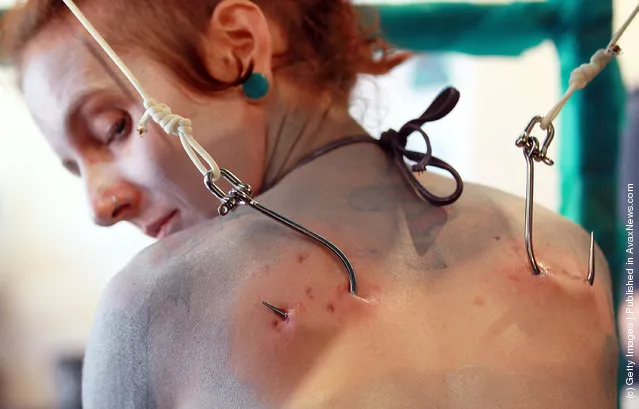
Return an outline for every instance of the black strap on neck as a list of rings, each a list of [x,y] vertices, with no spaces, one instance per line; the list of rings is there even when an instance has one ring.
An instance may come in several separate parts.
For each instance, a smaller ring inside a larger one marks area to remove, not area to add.
[[[463,191],[463,182],[460,175],[450,164],[432,155],[432,149],[428,135],[421,128],[425,123],[436,121],[444,117],[453,110],[459,100],[460,94],[455,88],[447,87],[439,94],[424,113],[419,117],[406,123],[399,131],[391,129],[383,133],[379,141],[367,135],[359,135],[347,137],[330,143],[319,148],[304,157],[293,167],[291,171],[311,162],[315,159],[341,147],[358,143],[373,143],[379,146],[391,156],[406,183],[410,186],[421,200],[429,202],[434,205],[442,206],[454,203],[461,195]],[[423,173],[429,165],[446,171],[452,176],[456,183],[456,189],[451,195],[442,197],[437,196],[428,191],[416,178],[413,173]],[[415,132],[421,133],[426,143],[426,152],[424,153],[406,150],[407,138]],[[407,168],[404,158],[416,163]],[[281,178],[271,185],[275,185]]]

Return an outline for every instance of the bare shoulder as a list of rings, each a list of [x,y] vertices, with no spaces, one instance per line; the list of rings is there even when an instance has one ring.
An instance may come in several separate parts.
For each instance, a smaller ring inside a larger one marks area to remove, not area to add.
[[[288,231],[272,220],[243,208],[231,217],[213,219],[159,241],[143,250],[120,272],[110,282],[102,297],[99,314],[109,310],[139,311],[138,316],[142,317],[150,311],[157,311],[168,303],[177,306],[184,303],[187,308],[192,296],[205,291],[210,297],[224,295],[232,293],[237,285],[253,274],[272,259],[277,259],[296,250],[295,244],[291,245]]]
[[[94,321],[85,357],[83,388],[83,401],[86,408],[155,408],[157,400],[163,401],[167,398],[162,395],[163,382],[158,380],[158,370],[162,372],[159,356],[171,345],[176,345],[176,339],[167,336],[167,332],[180,330],[172,324],[185,316],[182,312],[195,310],[192,306],[194,293],[202,281],[218,282],[219,286],[207,285],[212,298],[225,291],[225,275],[219,272],[227,270],[229,261],[224,258],[229,246],[223,248],[218,244],[225,242],[223,228],[218,221],[213,221],[158,242],[142,251],[120,272],[109,283],[102,296]]]
[[[463,206],[467,206],[472,207],[481,203],[490,203],[494,206],[495,210],[503,213],[513,221],[518,227],[524,223],[525,207],[525,197],[516,195],[498,189],[478,184],[470,183],[466,184],[464,194],[459,202]],[[583,228],[560,214],[546,207],[536,203],[534,207],[534,219],[535,227],[541,226],[541,228],[550,225],[560,232],[569,235],[587,234]]]
[[[444,208],[441,212],[446,212],[445,216],[451,236],[450,240],[467,242],[463,245],[450,245],[455,248],[472,248],[483,245],[491,249],[507,248],[518,249],[517,252],[525,251],[525,201],[524,197],[483,185],[472,183],[466,183],[461,197],[453,204]],[[558,213],[536,203],[534,207],[533,230],[533,240],[536,253],[569,255],[584,264],[588,262],[590,235],[584,228]],[[452,191],[454,185],[449,178],[430,174],[421,179],[423,185],[428,187],[435,194],[444,196]],[[602,272],[602,278],[608,275],[608,268],[604,255],[597,245],[596,250],[597,270]],[[445,240],[444,235],[440,234],[438,239]],[[505,242],[511,246],[504,246]],[[419,208],[424,209],[423,205]]]
[[[582,270],[586,271],[589,254],[590,242],[590,232],[586,231],[583,227],[560,214],[539,204],[535,204],[534,208],[533,229],[533,241],[536,254],[544,259],[544,255],[564,254],[572,258],[583,266]],[[509,227],[514,238],[525,247],[525,199],[521,197],[506,192],[480,185],[469,184],[466,190],[467,195],[460,201],[460,206],[471,208],[479,203],[490,203],[490,207],[504,218],[509,220]],[[606,287],[611,290],[610,273],[608,264],[605,255],[597,243],[597,238],[595,235],[595,259],[598,278],[605,283]]]
[[[157,408],[148,380],[150,367],[147,354],[150,314],[148,306],[148,294],[144,279],[139,275],[142,271],[132,267],[137,263],[132,263],[127,269],[111,280],[103,294],[95,316],[84,360],[83,379],[83,407],[91,408],[133,407],[147,409]]]
[[[228,366],[228,344],[240,285],[251,275],[259,271],[271,245],[277,243],[277,234],[270,233],[272,222],[262,223],[250,215],[240,215],[223,220],[212,220],[164,239],[143,250],[110,282],[103,294],[94,322],[86,353],[84,377],[84,402],[86,408],[156,408],[156,402],[178,402],[186,392],[178,384],[187,389],[195,383],[207,384],[206,390],[197,396],[215,407],[238,407],[239,403],[248,408],[257,406],[238,395],[241,388]],[[202,362],[206,362],[206,370],[195,371]]]
[[[102,318],[114,311],[123,311],[132,319],[148,322],[152,318],[151,314],[162,308],[164,304],[171,303],[175,306],[188,303],[191,296],[204,284],[204,290],[222,294],[229,291],[242,273],[233,275],[227,273],[242,270],[249,260],[243,254],[243,248],[249,234],[245,227],[244,219],[239,217],[226,220],[210,220],[197,226],[170,236],[151,245],[140,252],[109,283],[102,295],[95,326],[100,327]]]
[[[164,292],[174,292],[184,285],[179,280],[186,280],[203,275],[218,275],[222,271],[236,268],[245,259],[241,254],[241,250],[248,234],[245,227],[251,224],[250,217],[239,216],[225,219],[214,219],[201,223],[194,227],[170,236],[151,245],[143,250],[121,271],[112,279],[104,296],[112,303],[130,304],[133,300],[146,301]],[[225,285],[221,280],[220,285]]]

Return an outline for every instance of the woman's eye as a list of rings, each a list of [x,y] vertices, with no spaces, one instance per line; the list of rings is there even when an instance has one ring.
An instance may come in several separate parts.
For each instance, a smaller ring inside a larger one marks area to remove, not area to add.
[[[108,137],[106,143],[108,145],[115,141],[119,140],[127,136],[129,132],[129,121],[126,116],[121,118],[121,119],[114,123],[109,132]]]

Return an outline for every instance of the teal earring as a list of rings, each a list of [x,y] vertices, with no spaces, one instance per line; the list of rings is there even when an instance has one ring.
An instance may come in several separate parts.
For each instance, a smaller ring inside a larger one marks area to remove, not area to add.
[[[259,100],[265,97],[268,92],[270,87],[268,80],[264,75],[253,72],[248,78],[242,85],[242,89],[247,98],[254,100]]]

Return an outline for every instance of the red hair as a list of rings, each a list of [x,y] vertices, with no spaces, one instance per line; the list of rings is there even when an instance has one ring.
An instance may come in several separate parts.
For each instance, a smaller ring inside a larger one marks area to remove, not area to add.
[[[346,0],[252,0],[269,17],[281,26],[288,39],[287,62],[301,67],[290,71],[303,85],[331,91],[342,96],[348,96],[358,74],[384,74],[406,59],[405,55],[389,53],[390,46],[376,34],[373,27],[364,30],[355,8]],[[101,8],[98,30],[116,50],[142,48],[153,59],[167,67],[186,85],[201,93],[218,91],[233,85],[216,80],[210,75],[203,58],[201,40],[208,27],[210,17],[219,0],[110,0],[95,5]],[[22,56],[28,43],[46,27],[55,21],[63,21],[71,15],[61,0],[31,0],[7,12],[1,21],[0,44],[3,51],[20,67]],[[251,67],[240,67],[240,76]],[[78,0],[78,4],[88,4],[90,0]]]

